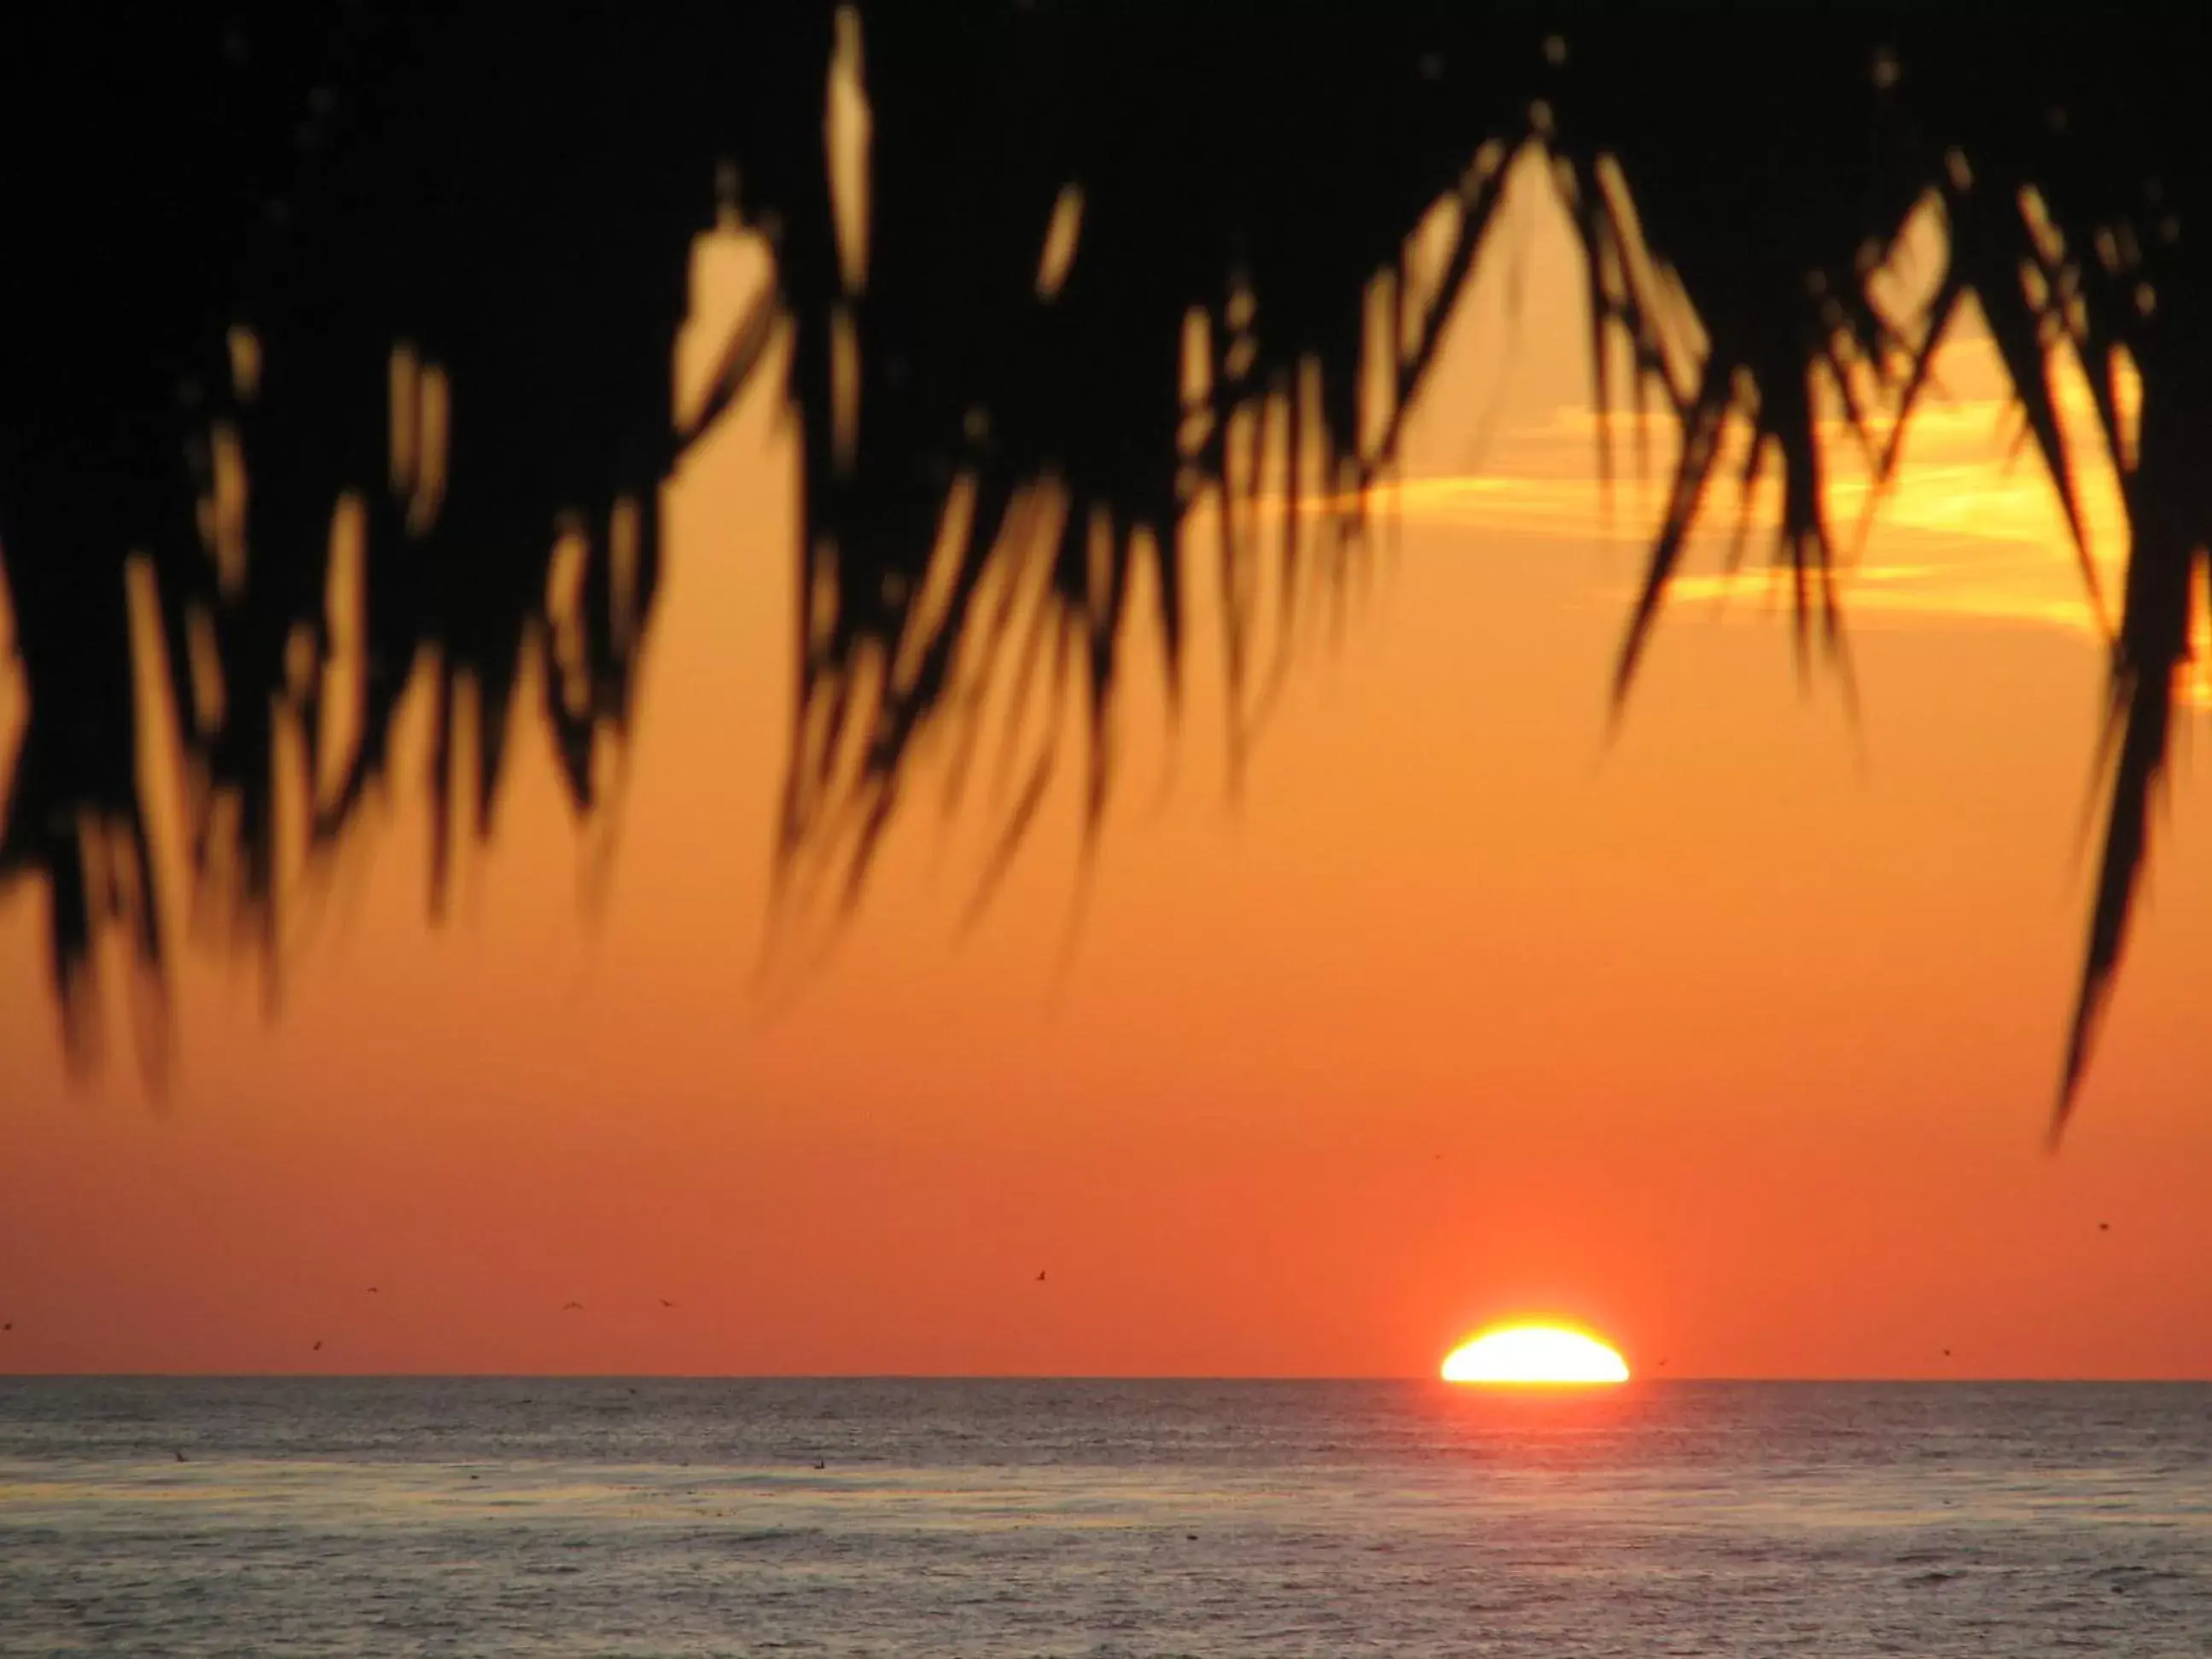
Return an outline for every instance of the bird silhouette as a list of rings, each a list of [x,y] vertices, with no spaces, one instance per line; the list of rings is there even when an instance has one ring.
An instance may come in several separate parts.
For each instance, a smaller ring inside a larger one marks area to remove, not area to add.
[[[12,1332],[14,1328],[12,1321],[0,1325],[0,1332]]]
[[[2100,1231],[2110,1231],[2111,1224],[2107,1221],[2101,1221],[2098,1224]]]
[[[1046,1271],[1041,1269],[1036,1277],[1036,1282],[1045,1282],[1047,1276]]]
[[[1942,1355],[1947,1358],[1951,1357],[1953,1351],[1947,1347],[1942,1350]]]
[[[563,1304],[562,1311],[574,1310],[582,1310],[584,1306],[580,1301],[571,1300]]]
[[[379,1287],[375,1285],[371,1285],[367,1288],[366,1293],[370,1294],[379,1294]]]
[[[319,1352],[322,1349],[324,1345],[322,1340],[319,1340],[312,1345],[312,1351]]]
[[[665,1309],[675,1309],[678,1304],[664,1297],[659,1299],[659,1305]]]
[[[173,1454],[175,1461],[180,1463],[185,1462],[189,1461],[185,1455],[179,1450],[175,1450]]]
[[[814,1461],[812,1467],[818,1470],[826,1468],[826,1463],[824,1460],[818,1458]]]

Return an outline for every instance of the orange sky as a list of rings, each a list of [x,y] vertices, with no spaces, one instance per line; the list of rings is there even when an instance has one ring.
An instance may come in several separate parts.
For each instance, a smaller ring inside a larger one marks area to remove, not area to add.
[[[467,863],[452,919],[428,926],[420,802],[400,799],[358,839],[326,913],[289,948],[281,1014],[265,1019],[252,969],[200,948],[180,968],[176,1085],[157,1108],[118,1048],[94,1087],[68,1087],[42,975],[43,895],[0,896],[0,1369],[1417,1374],[1489,1318],[1547,1311],[1591,1322],[1645,1371],[1729,1376],[2212,1376],[2210,1027],[2196,1013],[2212,925],[2212,800],[2180,776],[2122,991],[2064,1152],[2040,1152],[2087,898],[2075,837],[2087,782],[2100,660],[2047,488],[2027,461],[2007,473],[1987,363],[1960,352],[1850,595],[1863,720],[1855,736],[1832,678],[1798,693],[1785,625],[1754,577],[1724,600],[1693,580],[1668,615],[1621,734],[1606,744],[1603,690],[1650,504],[1625,490],[1609,526],[1596,509],[1572,249],[1539,191],[1525,189],[1414,434],[1396,544],[1340,647],[1316,641],[1230,805],[1214,658],[1192,662],[1193,706],[1172,744],[1142,669],[1122,712],[1123,781],[1062,975],[1078,872],[1073,799],[1061,799],[976,932],[957,937],[976,848],[920,811],[893,836],[865,910],[823,971],[772,1006],[756,981],[787,686],[793,446],[762,398],[744,407],[672,490],[672,540],[610,905],[596,920],[579,903],[580,851],[536,733],[520,744],[495,847]],[[702,307],[734,304],[750,254],[725,246],[702,262]],[[1521,260],[1519,331],[1505,322],[1506,264]]]

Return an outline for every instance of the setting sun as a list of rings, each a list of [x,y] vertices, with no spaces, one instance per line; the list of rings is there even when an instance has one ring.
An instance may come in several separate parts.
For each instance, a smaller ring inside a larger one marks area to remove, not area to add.
[[[1628,1380],[1630,1370],[1618,1351],[1595,1337],[1571,1328],[1544,1324],[1526,1324],[1498,1328],[1486,1331],[1454,1350],[1443,1361],[1441,1376],[1446,1382],[1473,1383],[1578,1384],[1616,1383]]]

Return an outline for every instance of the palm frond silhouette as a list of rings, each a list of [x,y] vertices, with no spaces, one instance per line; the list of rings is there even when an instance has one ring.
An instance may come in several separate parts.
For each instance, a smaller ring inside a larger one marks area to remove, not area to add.
[[[204,908],[273,950],[283,837],[327,851],[388,769],[401,692],[427,676],[436,902],[454,801],[488,834],[517,688],[535,684],[574,803],[586,810],[626,726],[658,574],[657,492],[686,447],[790,336],[787,398],[802,433],[799,666],[777,854],[787,903],[851,902],[930,745],[949,791],[988,767],[1009,847],[1061,765],[1060,714],[1080,712],[1082,789],[1094,827],[1114,778],[1108,723],[1130,625],[1157,628],[1172,690],[1185,656],[1184,580],[1202,567],[1218,582],[1238,708],[1251,706],[1261,583],[1297,605],[1340,584],[1517,155],[1546,159],[1586,255],[1599,413],[1653,408],[1678,428],[1679,455],[1614,687],[1625,696],[1737,421],[1757,434],[1742,487],[1773,470],[1802,649],[1841,650],[1819,410],[1835,400],[1887,478],[1945,335],[1974,301],[2078,541],[2082,518],[2051,375],[2069,358],[2089,382],[2130,530],[2111,675],[2106,832],[2057,1120],[2073,1100],[2125,939],[2212,511],[2196,457],[2212,423],[2212,285],[2198,258],[2212,178],[2191,131],[2212,58],[2187,14],[1866,7],[1806,17],[1718,9],[1685,18],[1584,5],[1122,8],[1077,2],[569,7],[523,17],[416,1],[140,9],[103,0],[0,22],[0,137],[9,253],[0,264],[0,551],[28,710],[0,829],[0,872],[48,884],[58,1006],[81,1052],[89,942],[102,926],[132,928],[153,1012],[167,946],[155,925],[137,680],[156,664],[183,732],[193,879]],[[702,409],[675,410],[669,374],[692,240],[731,210],[768,237],[775,290],[727,339]],[[1940,280],[1911,315],[1886,313],[1869,279],[1929,203],[1947,231]],[[823,142],[836,79],[866,90],[865,203]],[[1439,266],[1415,268],[1407,236],[1443,203],[1449,235]],[[1012,684],[1014,732],[981,732],[994,674]],[[1218,543],[1193,546],[1191,506],[1218,501]],[[60,85],[82,112],[58,131],[41,93]]]

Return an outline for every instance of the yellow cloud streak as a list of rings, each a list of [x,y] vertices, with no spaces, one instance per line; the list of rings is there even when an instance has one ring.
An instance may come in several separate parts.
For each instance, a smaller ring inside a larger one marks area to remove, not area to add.
[[[2046,626],[2102,641],[2118,605],[2128,534],[2119,480],[2098,428],[2090,388],[2069,365],[2054,374],[2054,397],[2071,452],[2078,502],[2103,618],[2054,486],[2033,445],[2017,441],[2021,417],[2005,395],[1992,345],[1973,318],[1939,354],[1935,386],[1972,387],[1972,394],[1929,398],[1914,411],[1891,483],[1876,501],[1867,448],[1836,411],[1820,422],[1828,523],[1838,544],[1837,590],[1849,619],[1893,624]],[[1669,422],[1650,422],[1640,466],[1632,419],[1611,422],[1614,476],[1609,507],[1598,483],[1599,424],[1588,407],[1560,406],[1547,420],[1496,433],[1481,471],[1411,476],[1384,483],[1367,506],[1375,518],[1411,527],[1648,546],[1655,537],[1676,459]],[[1688,556],[1669,587],[1673,601],[1720,601],[1769,592],[1787,604],[1787,574],[1766,570],[1779,520],[1778,467],[1771,460],[1747,501],[1738,486],[1749,428],[1736,422],[1705,496]],[[2196,653],[2180,690],[2185,703],[2212,708],[2212,629],[2201,614],[2191,628]],[[1724,550],[1741,522],[1746,568],[1728,571]],[[1634,589],[1617,583],[1593,591],[1592,599],[1626,605]],[[1304,510],[1322,514],[1348,504],[1330,497],[1307,497]],[[1262,500],[1261,517],[1280,512],[1280,500]]]

